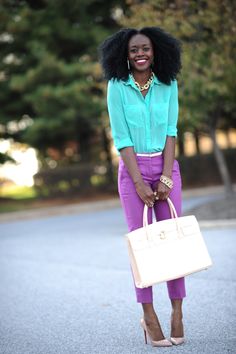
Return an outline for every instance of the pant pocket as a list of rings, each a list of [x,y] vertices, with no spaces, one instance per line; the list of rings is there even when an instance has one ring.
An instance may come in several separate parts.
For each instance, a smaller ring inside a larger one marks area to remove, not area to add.
[[[118,191],[120,196],[128,193],[128,191],[130,187],[133,183],[131,178],[125,166],[124,165],[120,165],[119,167],[118,174]]]

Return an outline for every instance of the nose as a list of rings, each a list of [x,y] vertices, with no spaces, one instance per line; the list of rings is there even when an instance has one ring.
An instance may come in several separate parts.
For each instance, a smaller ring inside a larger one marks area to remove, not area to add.
[[[140,56],[141,56],[145,53],[144,52],[142,48],[139,48],[138,51],[137,55]]]
[[[136,54],[136,57],[139,58],[143,58],[144,56],[144,51],[141,49],[140,48]]]

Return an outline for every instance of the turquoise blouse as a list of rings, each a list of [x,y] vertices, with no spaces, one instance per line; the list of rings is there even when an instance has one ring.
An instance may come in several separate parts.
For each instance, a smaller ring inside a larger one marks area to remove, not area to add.
[[[130,75],[127,81],[113,79],[108,82],[107,99],[108,109],[111,126],[112,134],[115,146],[118,151],[125,147],[133,146],[136,153],[150,153],[163,151],[167,136],[177,136],[178,104],[178,89],[176,80],[172,81],[170,85],[163,84],[155,77],[144,99],[144,97],[136,86]]]

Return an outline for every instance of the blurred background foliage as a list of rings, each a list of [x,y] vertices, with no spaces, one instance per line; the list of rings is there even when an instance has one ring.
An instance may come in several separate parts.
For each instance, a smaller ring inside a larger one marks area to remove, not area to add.
[[[47,157],[49,148],[57,150],[60,155],[61,160],[65,159],[67,163],[79,158],[74,154],[66,154],[66,148],[69,142],[73,142],[77,147],[81,160],[91,159],[90,152],[91,148],[90,139],[102,125],[101,114],[104,109],[104,103],[103,86],[100,67],[97,62],[97,46],[113,30],[118,28],[111,16],[111,10],[118,1],[61,1],[50,1],[2,1],[0,12],[0,21],[1,37],[0,48],[3,59],[0,64],[0,69],[3,76],[0,89],[1,107],[0,119],[3,127],[2,137],[25,142],[38,149],[41,157]],[[14,127],[8,123],[13,121],[17,123]]]
[[[98,46],[108,36],[122,27],[160,26],[181,40],[183,45],[183,66],[179,81],[179,96],[180,104],[178,150],[179,157],[182,162],[184,183],[188,186],[224,182],[227,194],[232,192],[232,182],[236,177],[226,160],[235,163],[235,149],[224,154],[217,144],[216,131],[220,129],[227,133],[231,129],[236,127],[236,84],[234,79],[236,72],[235,60],[236,54],[236,2],[232,0],[208,0],[204,1],[186,0],[110,0],[57,0],[1,0],[0,5],[0,105],[0,138],[7,139],[34,147],[40,162],[40,170],[35,177],[35,188],[40,196],[72,195],[96,190],[109,191],[115,190],[115,174],[116,160],[113,149],[106,106],[106,87],[98,60]],[[196,166],[195,179],[188,174],[190,162],[185,160],[186,148],[186,132],[191,132],[196,146],[196,155],[201,154],[200,139],[207,134],[212,140],[215,163],[209,155],[209,165],[214,164],[214,172],[204,170],[206,180],[197,178],[202,172],[200,159],[192,157],[191,166]],[[10,155],[1,153],[0,163],[9,163]],[[218,179],[214,180],[216,174]]]

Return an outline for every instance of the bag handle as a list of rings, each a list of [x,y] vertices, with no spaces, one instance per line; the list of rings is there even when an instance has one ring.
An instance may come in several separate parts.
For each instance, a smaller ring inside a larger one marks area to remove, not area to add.
[[[175,220],[177,232],[179,236],[180,238],[182,233],[181,227],[178,221],[178,216],[175,208],[173,203],[170,198],[167,198],[167,202],[170,210],[171,218]],[[145,203],[143,214],[143,227],[144,227],[146,231],[146,235],[147,239],[149,239],[148,228],[147,229],[148,223],[148,208],[146,204]]]
[[[168,205],[170,210],[171,218],[173,219],[177,219],[178,217],[176,210],[173,203],[170,198],[167,198]],[[143,225],[144,227],[148,225],[148,207],[145,203],[143,214]]]

